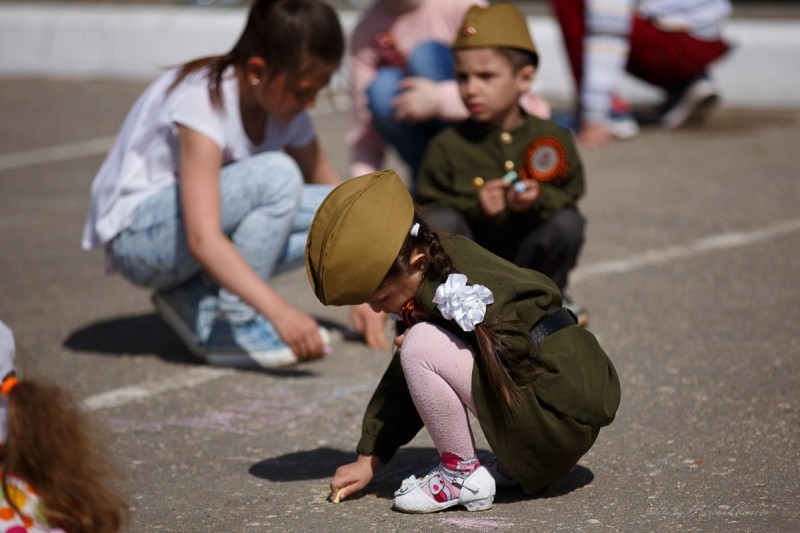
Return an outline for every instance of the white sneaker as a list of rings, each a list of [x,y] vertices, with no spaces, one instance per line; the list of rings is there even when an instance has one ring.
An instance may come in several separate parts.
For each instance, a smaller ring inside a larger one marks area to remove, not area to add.
[[[674,129],[690,122],[701,122],[719,104],[719,97],[713,83],[703,75],[690,84],[681,92],[673,97],[675,101],[661,117],[660,124],[668,129]]]
[[[615,138],[621,140],[626,140],[634,138],[639,134],[640,130],[638,123],[632,114],[612,114],[607,123],[608,129]]]
[[[441,464],[420,480],[413,475],[403,481],[400,489],[394,493],[393,507],[400,511],[410,513],[433,513],[457,505],[462,505],[469,511],[478,511],[491,509],[496,490],[495,481],[486,468],[482,466],[473,471],[469,476],[464,477],[447,473]],[[453,498],[449,490],[449,485],[461,488],[457,498]],[[441,494],[441,501],[437,501],[423,489],[427,484],[432,494]]]
[[[607,123],[608,129],[615,138],[621,140],[627,140],[637,136],[640,131],[639,125],[636,119],[629,103],[618,95],[614,95],[611,100],[611,111]]]

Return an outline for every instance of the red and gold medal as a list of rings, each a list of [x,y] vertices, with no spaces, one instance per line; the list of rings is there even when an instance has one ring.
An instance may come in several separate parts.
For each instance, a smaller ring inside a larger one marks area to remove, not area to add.
[[[542,182],[563,178],[567,174],[568,166],[566,151],[561,142],[556,137],[546,136],[535,140],[525,149],[523,170],[527,178]]]

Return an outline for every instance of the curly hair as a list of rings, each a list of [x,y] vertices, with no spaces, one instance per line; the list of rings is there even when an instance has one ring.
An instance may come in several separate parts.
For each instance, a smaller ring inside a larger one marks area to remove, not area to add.
[[[13,506],[13,499],[9,497],[7,475],[12,474],[24,480],[34,487],[41,500],[44,518],[51,527],[59,527],[70,533],[110,533],[119,531],[128,518],[128,507],[123,498],[109,487],[109,483],[115,476],[114,469],[91,436],[96,434],[74,399],[57,386],[29,380],[21,380],[8,393],[8,434],[6,443],[0,450],[1,486],[7,501]]]

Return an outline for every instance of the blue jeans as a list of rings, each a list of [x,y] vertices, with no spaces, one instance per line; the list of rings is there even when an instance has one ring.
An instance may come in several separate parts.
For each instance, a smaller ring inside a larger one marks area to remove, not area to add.
[[[304,183],[301,172],[294,160],[283,152],[266,152],[223,167],[220,179],[221,229],[260,278],[266,282],[279,273],[303,264],[306,236],[317,208],[332,189],[331,185],[310,185]],[[189,253],[177,184],[161,190],[143,202],[134,213],[131,225],[112,241],[109,251],[115,268],[134,284],[159,290],[165,290],[179,286],[200,272],[202,268]],[[247,321],[255,315],[255,310],[235,295],[224,289],[219,289],[219,312],[232,321]]]
[[[403,160],[410,166],[415,180],[427,145],[431,138],[448,124],[437,120],[421,123],[400,122],[393,118],[394,109],[391,101],[401,92],[399,85],[406,76],[421,77],[440,82],[454,79],[454,64],[450,48],[441,42],[428,41],[419,44],[408,57],[406,71],[394,67],[379,68],[374,79],[366,91],[367,103],[372,114],[373,126],[387,144],[393,146]]]

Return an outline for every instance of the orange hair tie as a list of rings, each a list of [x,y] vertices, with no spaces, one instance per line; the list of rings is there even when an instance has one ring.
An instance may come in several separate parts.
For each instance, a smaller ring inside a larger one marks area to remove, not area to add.
[[[9,376],[2,382],[2,386],[0,386],[0,393],[6,397],[11,391],[19,382],[16,376]]]

